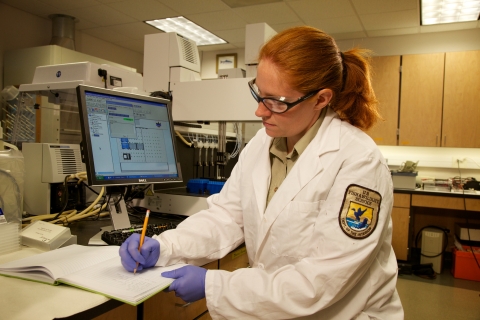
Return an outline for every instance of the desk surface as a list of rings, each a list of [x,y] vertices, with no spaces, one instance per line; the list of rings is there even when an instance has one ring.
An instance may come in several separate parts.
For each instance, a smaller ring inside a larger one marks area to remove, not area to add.
[[[438,196],[451,197],[480,199],[480,191],[475,191],[475,193],[469,193],[471,192],[464,193],[456,192],[434,191],[424,190],[420,188],[416,188],[418,189],[394,189],[395,194],[396,193],[405,193],[410,194],[427,195]]]
[[[109,301],[107,297],[72,287],[62,285],[56,286],[30,281],[0,276],[0,309],[2,313],[2,319],[17,320],[32,319],[41,320],[46,319],[65,318],[95,307]],[[43,252],[39,249],[24,247],[21,250],[0,256],[0,263],[16,260]]]
[[[123,304],[110,299],[102,295],[93,293],[65,285],[54,286],[36,282],[19,279],[0,276],[0,307],[2,319],[17,320],[31,319],[40,320],[49,320],[57,318],[71,318],[86,311],[98,307],[100,308],[105,305],[110,303],[109,310]],[[112,225],[110,218],[94,221],[77,221],[70,226],[72,235],[77,235],[77,243],[83,245],[87,245],[90,238],[99,232],[103,227]],[[0,255],[0,264],[44,252],[36,248],[22,247],[22,249],[12,253]],[[159,217],[152,217],[151,223],[159,222]]]

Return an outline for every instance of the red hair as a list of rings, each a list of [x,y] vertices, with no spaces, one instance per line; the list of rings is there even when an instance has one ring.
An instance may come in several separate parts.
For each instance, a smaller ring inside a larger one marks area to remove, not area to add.
[[[337,112],[341,119],[363,130],[369,129],[380,117],[377,108],[377,100],[370,82],[370,51],[356,48],[340,53],[334,39],[322,31],[312,27],[302,26],[288,29],[277,34],[263,46],[260,52],[258,61],[269,60],[285,75],[285,81],[293,88],[305,94],[323,88],[331,89],[334,94],[330,103],[331,108]]]

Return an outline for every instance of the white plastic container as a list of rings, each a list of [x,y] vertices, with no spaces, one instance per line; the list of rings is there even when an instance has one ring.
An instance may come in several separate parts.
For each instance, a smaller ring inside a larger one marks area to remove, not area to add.
[[[391,173],[392,175],[393,185],[395,189],[408,189],[412,190],[416,189],[416,178],[418,174],[418,172],[400,172],[392,171]]]

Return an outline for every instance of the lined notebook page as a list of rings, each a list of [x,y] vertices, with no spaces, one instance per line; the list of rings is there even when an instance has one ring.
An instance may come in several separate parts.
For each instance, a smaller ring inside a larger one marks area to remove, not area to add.
[[[161,276],[162,272],[171,270],[185,266],[182,264],[166,267],[154,267],[139,271],[135,275],[125,270],[121,264],[120,257],[117,257],[82,270],[62,278],[62,282],[87,289],[104,294],[111,297],[130,302],[135,303],[152,294],[167,287],[175,279],[165,278]]]

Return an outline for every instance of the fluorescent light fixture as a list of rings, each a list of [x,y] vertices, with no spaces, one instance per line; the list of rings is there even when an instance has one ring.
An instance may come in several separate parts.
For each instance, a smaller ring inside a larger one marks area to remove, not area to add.
[[[480,0],[422,0],[422,25],[428,25],[449,23],[458,22],[474,21],[478,20],[480,12]]]
[[[178,17],[145,21],[148,24],[152,26],[165,32],[174,32],[196,42],[197,46],[207,45],[211,45],[227,43],[226,41],[218,37],[187,19],[182,16]]]

